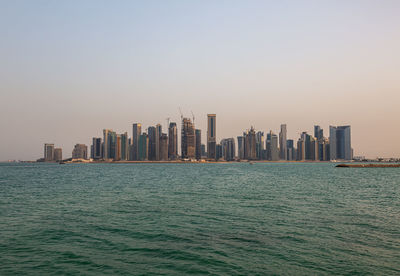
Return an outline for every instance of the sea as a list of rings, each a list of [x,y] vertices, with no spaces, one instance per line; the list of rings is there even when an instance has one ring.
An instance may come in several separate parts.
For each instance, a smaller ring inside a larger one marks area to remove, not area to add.
[[[336,168],[334,163],[253,163],[183,164],[84,164],[2,163],[0,167],[0,275],[400,275],[400,168]]]

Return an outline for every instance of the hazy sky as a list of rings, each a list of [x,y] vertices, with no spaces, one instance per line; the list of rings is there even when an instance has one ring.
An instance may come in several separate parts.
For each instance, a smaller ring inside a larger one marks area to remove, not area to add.
[[[74,143],[90,144],[92,136],[102,136],[102,128],[109,128],[132,135],[132,122],[141,122],[144,127],[161,123],[166,127],[166,117],[179,122],[179,106],[187,117],[194,111],[196,127],[201,128],[205,139],[207,113],[217,113],[217,138],[236,137],[252,125],[258,130],[279,132],[280,123],[287,123],[289,138],[297,139],[301,131],[313,132],[314,124],[322,125],[327,136],[329,125],[351,125],[355,155],[400,157],[400,1],[369,0],[317,1],[132,1],[69,1],[0,0],[0,160],[15,159],[36,159],[43,156],[43,143],[50,142],[63,149],[63,157],[70,157]]]

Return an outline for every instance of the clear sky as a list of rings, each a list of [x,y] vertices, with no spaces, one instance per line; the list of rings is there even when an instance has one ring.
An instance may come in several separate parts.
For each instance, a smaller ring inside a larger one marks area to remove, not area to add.
[[[327,136],[329,125],[351,125],[355,155],[400,157],[400,0],[289,1],[128,1],[72,0],[66,1],[0,0],[0,160],[15,159],[36,159],[43,156],[43,143],[49,142],[63,148],[63,157],[69,157],[75,142],[90,145],[92,136],[102,136],[102,128],[109,128],[132,135],[132,122],[141,122],[144,127],[161,123],[166,127],[166,117],[179,122],[179,106],[187,117],[194,111],[196,127],[201,128],[205,139],[207,113],[217,113],[217,139],[236,137],[252,125],[258,130],[279,132],[280,123],[288,124],[288,137],[297,140],[301,131],[313,132],[314,124],[322,125]]]

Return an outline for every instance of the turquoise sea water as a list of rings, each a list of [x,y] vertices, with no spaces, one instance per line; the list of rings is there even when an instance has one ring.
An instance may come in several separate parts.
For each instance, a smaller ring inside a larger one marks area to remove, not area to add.
[[[103,275],[184,275],[188,274],[233,275],[314,275],[347,274],[400,275],[400,168],[336,169],[333,164],[315,164],[257,163],[253,165],[244,164],[0,164],[0,275]]]

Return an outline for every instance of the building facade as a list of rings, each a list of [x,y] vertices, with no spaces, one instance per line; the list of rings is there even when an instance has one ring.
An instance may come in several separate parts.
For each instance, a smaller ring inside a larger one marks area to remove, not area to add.
[[[134,160],[138,160],[138,150],[139,136],[140,136],[142,132],[140,123],[134,123],[132,126],[132,130],[131,149],[131,158],[129,159],[136,161]]]
[[[216,159],[216,114],[208,114],[207,117],[208,124],[207,133],[207,154],[209,159]]]
[[[101,138],[93,137],[92,139],[91,154],[91,158],[95,160],[98,160],[102,158],[102,143]]]
[[[286,124],[282,124],[281,127],[281,129],[279,135],[279,145],[280,159],[283,160],[288,160],[287,155],[287,128]]]
[[[62,161],[62,149],[60,148],[55,148],[54,151],[54,160],[57,161]]]
[[[195,151],[195,157],[198,161],[199,160],[202,158],[201,137],[201,131],[200,129],[196,129],[195,132],[195,142],[196,146]]]
[[[54,161],[54,144],[51,144],[48,143],[44,144],[44,161],[48,162],[50,161]]]
[[[330,126],[330,135],[329,139],[330,147],[330,160],[352,160],[351,135],[351,126]]]
[[[175,122],[171,122],[169,125],[168,132],[168,157],[170,160],[174,160],[178,158],[178,135],[177,126]]]
[[[72,158],[75,159],[87,159],[88,147],[84,144],[76,144],[72,152]]]
[[[194,159],[195,157],[195,146],[196,148],[195,139],[195,130],[194,125],[190,119],[188,118],[183,118],[182,121],[181,143],[181,158],[184,159]]]

